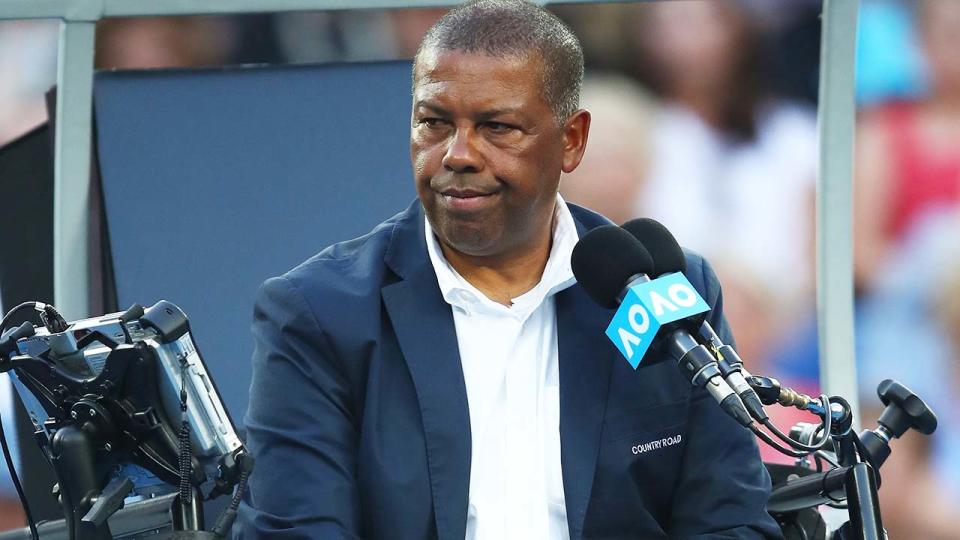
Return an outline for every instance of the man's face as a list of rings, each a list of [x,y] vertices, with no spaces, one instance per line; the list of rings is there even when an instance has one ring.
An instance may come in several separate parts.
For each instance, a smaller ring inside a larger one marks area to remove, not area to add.
[[[559,125],[542,92],[542,66],[539,54],[534,53],[521,57],[498,58],[466,52],[425,50],[421,54],[415,76],[411,137],[411,154],[417,191],[433,229],[444,245],[466,255],[488,257],[510,256],[548,239],[560,174],[570,161],[564,126]]]

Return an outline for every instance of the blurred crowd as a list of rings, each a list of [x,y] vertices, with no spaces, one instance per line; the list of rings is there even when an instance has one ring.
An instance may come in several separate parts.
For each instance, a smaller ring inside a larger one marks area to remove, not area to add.
[[[588,65],[581,103],[594,114],[591,137],[583,164],[561,182],[565,198],[600,211],[620,223],[639,216],[652,216],[667,225],[684,245],[708,257],[724,285],[724,308],[749,369],[811,394],[819,391],[814,285],[814,203],[818,157],[816,113],[820,35],[820,0],[692,0],[633,4],[569,5],[553,8],[582,37]],[[875,391],[880,380],[894,377],[928,400],[941,423],[932,438],[910,434],[894,444],[893,458],[883,467],[881,496],[884,522],[893,538],[960,538],[950,512],[960,496],[960,349],[960,3],[955,0],[862,0],[857,55],[858,107],[855,164],[855,261],[857,352],[863,427],[873,427],[881,409]],[[98,69],[129,69],[411,58],[423,33],[445,10],[409,10],[301,13],[226,17],[115,19],[98,24],[96,62]],[[0,22],[0,146],[45,120],[44,94],[56,80],[57,24],[49,21]],[[775,421],[785,429],[808,416],[781,411]],[[765,459],[776,461],[778,455],[764,450]]]

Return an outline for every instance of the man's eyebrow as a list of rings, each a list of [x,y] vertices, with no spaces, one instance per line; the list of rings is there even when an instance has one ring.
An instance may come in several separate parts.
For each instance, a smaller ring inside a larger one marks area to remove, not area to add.
[[[508,107],[506,108],[496,109],[482,112],[477,117],[479,121],[486,121],[498,117],[512,114],[518,116],[523,120],[527,117],[523,110],[519,108]]]
[[[476,115],[476,121],[482,122],[506,115],[515,115],[522,119],[527,119],[527,115],[522,108],[514,107],[506,107],[504,108],[494,109],[482,112]],[[424,100],[419,100],[415,103],[414,110],[426,109],[432,113],[447,117],[451,116],[451,112],[432,102]]]
[[[426,101],[422,100],[418,100],[415,104],[414,110],[423,108],[428,109],[433,112],[445,116],[449,116],[449,111],[433,103]]]

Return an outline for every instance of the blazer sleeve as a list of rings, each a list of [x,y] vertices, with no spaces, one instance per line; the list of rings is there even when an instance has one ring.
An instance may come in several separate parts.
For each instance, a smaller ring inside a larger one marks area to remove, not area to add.
[[[234,530],[234,539],[285,539],[356,538],[359,533],[359,506],[355,472],[358,434],[352,409],[348,382],[327,339],[305,299],[293,283],[285,278],[272,278],[262,285],[257,295],[252,328],[255,344],[249,406],[245,420],[247,432],[246,443],[256,461]]]
[[[766,510],[771,484],[770,478],[760,458],[754,435],[724,413],[704,390],[698,389],[692,394],[689,423],[689,438],[686,446],[682,471],[674,500],[670,528],[670,537],[678,539],[757,539],[762,538],[779,539],[783,536],[779,527]],[[733,345],[733,337],[722,312],[722,296],[718,280],[707,262],[700,259],[706,301],[711,307],[709,321],[724,343]],[[696,276],[696,269],[691,269],[691,277]]]

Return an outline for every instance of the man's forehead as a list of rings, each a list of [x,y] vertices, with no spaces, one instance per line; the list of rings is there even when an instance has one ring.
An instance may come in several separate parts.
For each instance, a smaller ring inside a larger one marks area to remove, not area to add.
[[[467,82],[471,79],[481,79],[489,77],[491,72],[500,72],[521,71],[528,74],[530,69],[536,69],[538,74],[542,72],[542,62],[540,54],[535,50],[499,55],[486,54],[480,51],[475,52],[456,49],[442,49],[435,47],[428,47],[420,52],[414,66],[414,86],[437,81],[454,79]]]

